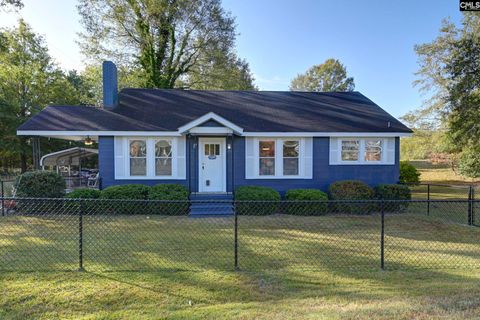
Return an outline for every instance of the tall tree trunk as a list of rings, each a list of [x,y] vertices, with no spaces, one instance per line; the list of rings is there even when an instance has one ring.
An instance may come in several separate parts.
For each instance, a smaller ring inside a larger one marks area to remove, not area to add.
[[[25,152],[26,151],[21,151],[20,157],[21,167],[21,172],[23,173],[27,171],[27,156]]]

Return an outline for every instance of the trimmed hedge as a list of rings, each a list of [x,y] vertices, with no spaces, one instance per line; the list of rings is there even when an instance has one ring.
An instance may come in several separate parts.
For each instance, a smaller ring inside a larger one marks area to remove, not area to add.
[[[407,185],[395,184],[380,184],[375,187],[376,199],[393,200],[411,200],[411,193],[410,189]],[[386,212],[396,212],[404,210],[408,207],[408,202],[398,203],[400,202],[386,202],[384,208]]]
[[[96,199],[100,198],[101,191],[96,189],[84,188],[79,188],[81,189],[76,189],[65,195],[65,198],[74,199]]]
[[[407,161],[401,161],[400,164],[400,171],[399,182],[401,183],[413,185],[418,185],[420,182],[420,174],[416,168],[411,164]]]
[[[150,187],[140,184],[126,184],[124,185],[120,185],[112,186],[108,187],[101,191],[100,199],[116,199],[139,200],[146,200],[150,191]]]
[[[89,214],[102,213],[103,209],[102,204],[98,201],[76,201],[74,200],[65,202],[66,209],[73,214],[78,214],[82,209],[84,214]],[[70,199],[97,199],[100,197],[101,191],[96,189],[84,188],[79,188],[81,189],[76,189],[65,195],[65,198]]]
[[[285,208],[285,213],[293,215],[324,215],[327,211],[327,202],[328,198],[327,194],[317,189],[291,189],[286,192],[285,199],[289,201],[299,201],[295,203],[286,203]]]
[[[342,181],[333,182],[329,187],[329,194],[332,200],[370,200],[374,199],[375,193],[373,189],[364,182],[356,180],[346,180]],[[375,209],[375,205],[371,203],[364,203],[359,202],[355,203],[338,203],[332,204],[332,210],[337,213],[362,214],[367,214],[371,212]]]
[[[184,215],[188,214],[189,205],[188,200],[188,190],[183,185],[175,184],[159,184],[150,188],[148,195],[148,199],[151,200],[178,201],[173,203],[166,203],[158,202],[150,203],[151,208],[151,212],[155,214],[172,215]]]
[[[142,200],[146,200],[150,191],[150,187],[142,184],[126,184],[122,185],[110,186],[101,191],[100,195],[100,199]],[[102,201],[100,210],[106,213],[127,214],[148,214],[150,210],[148,203],[140,201],[111,202],[107,201]]]
[[[267,187],[259,186],[240,186],[235,192],[235,201],[247,201],[243,202],[237,203],[236,209],[238,214],[245,215],[268,215],[273,214],[277,212],[279,208],[280,199],[280,195],[275,189]],[[248,203],[248,201],[266,201],[266,203]]]
[[[52,171],[33,171],[31,172],[27,172],[21,175],[18,179],[16,195],[18,197],[26,197],[49,198],[64,198],[66,186],[64,179],[58,174]]]

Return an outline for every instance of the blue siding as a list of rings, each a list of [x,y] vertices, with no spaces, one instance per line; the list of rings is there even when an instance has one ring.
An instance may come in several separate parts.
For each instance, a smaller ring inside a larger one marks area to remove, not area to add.
[[[234,141],[234,146],[235,154],[234,161],[235,187],[247,185],[268,186],[273,188],[284,194],[288,189],[301,188],[317,188],[326,191],[331,183],[340,180],[360,180],[372,186],[385,183],[397,183],[399,176],[399,138],[396,138],[396,154],[395,165],[329,165],[329,143],[330,139],[326,137],[313,138],[313,179],[245,179],[245,139],[242,137],[236,137]]]
[[[138,184],[153,185],[167,183],[176,183],[184,185],[188,188],[189,170],[187,170],[186,175],[187,179],[183,180],[123,180],[116,180],[114,173],[114,138],[110,136],[100,136],[99,139],[99,166],[100,176],[102,180],[102,187],[104,188],[112,185],[129,184]],[[187,152],[186,157],[187,169],[189,164],[189,153],[187,147]]]
[[[326,191],[331,183],[336,181],[353,179],[363,181],[372,186],[383,183],[397,183],[399,176],[399,138],[396,138],[396,154],[395,165],[329,165],[329,137],[313,138],[313,179],[245,179],[245,139],[241,137],[227,137],[227,144],[232,142],[233,148],[227,151],[227,192],[239,186],[250,185],[268,186],[274,188],[283,194],[286,190],[294,188],[318,188]],[[193,192],[198,191],[198,137],[189,137],[186,142],[187,148],[186,157],[187,161],[186,180],[114,180],[114,137],[100,137],[99,144],[99,166],[103,187],[118,184],[138,183],[152,185],[163,183],[178,183],[186,186]]]

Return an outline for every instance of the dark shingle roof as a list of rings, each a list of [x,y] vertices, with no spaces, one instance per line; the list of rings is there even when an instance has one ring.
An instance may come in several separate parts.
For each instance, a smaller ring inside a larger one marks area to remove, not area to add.
[[[93,108],[66,106],[49,107],[20,127],[19,130],[53,130],[152,131],[175,131],[180,127],[208,113],[213,112],[243,128],[247,132],[412,132],[408,128],[370,100],[358,92],[342,92],[326,93],[304,92],[242,91],[212,91],[149,89],[124,89],[120,93],[118,106],[111,111]]]
[[[141,122],[101,108],[82,106],[49,106],[20,126],[18,130],[62,131],[160,131],[160,129],[150,124]]]

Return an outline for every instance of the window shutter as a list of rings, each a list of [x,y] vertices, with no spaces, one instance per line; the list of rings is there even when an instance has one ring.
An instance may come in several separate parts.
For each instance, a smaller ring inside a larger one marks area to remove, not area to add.
[[[387,138],[383,141],[385,141],[386,148],[385,157],[385,164],[395,164],[395,138]]]
[[[245,157],[246,155],[245,164],[245,178],[247,179],[251,179],[255,177],[255,165],[254,144],[254,138],[245,137]]]
[[[312,179],[313,177],[313,138],[309,137],[304,139],[305,143],[304,164],[304,177],[307,178]]]
[[[183,137],[177,138],[177,148],[176,152],[177,164],[177,177],[175,178],[182,179],[186,179],[186,142],[185,137],[181,136]]]
[[[331,136],[329,143],[329,161],[330,165],[335,164],[336,164],[339,162],[338,155],[339,152],[338,147],[338,138],[332,138]]]
[[[114,137],[114,165],[115,177],[116,179],[123,178],[126,176],[125,159],[125,154],[126,152],[124,143],[125,139],[121,137]]]

